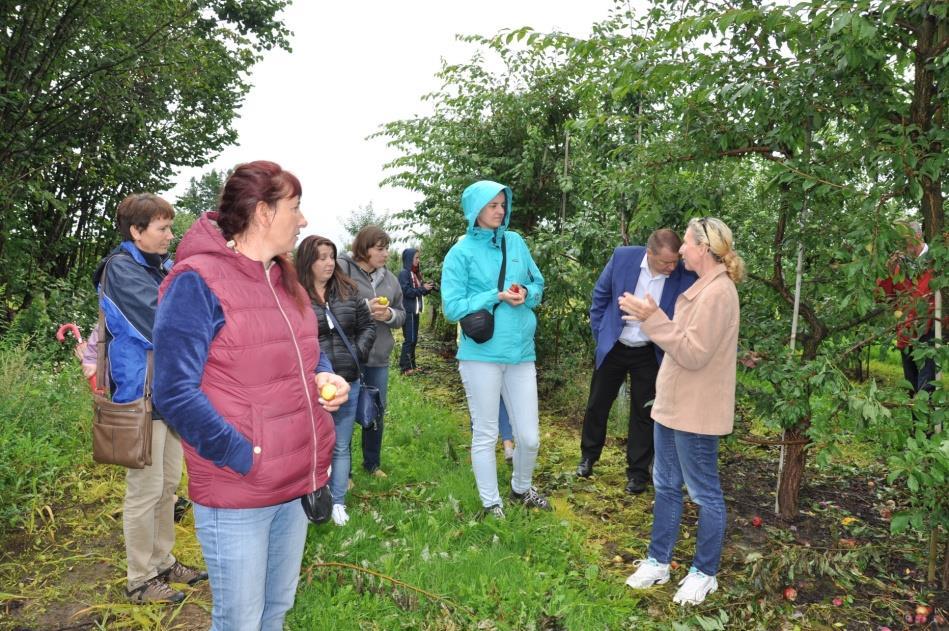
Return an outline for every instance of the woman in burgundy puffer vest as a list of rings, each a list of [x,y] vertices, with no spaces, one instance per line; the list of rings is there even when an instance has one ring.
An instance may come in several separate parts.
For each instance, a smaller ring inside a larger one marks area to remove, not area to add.
[[[188,230],[177,251],[179,264],[161,285],[155,328],[155,404],[183,440],[196,529],[208,569],[212,593],[212,630],[279,629],[294,600],[308,524],[299,497],[326,485],[335,437],[330,413],[346,402],[350,386],[319,353],[316,319],[286,253],[292,251],[300,229],[307,224],[298,207],[302,188],[297,178],[274,163],[262,161],[239,165],[225,183],[217,212],[206,213]],[[330,403],[320,399],[317,392],[328,382],[336,386],[338,394]]]

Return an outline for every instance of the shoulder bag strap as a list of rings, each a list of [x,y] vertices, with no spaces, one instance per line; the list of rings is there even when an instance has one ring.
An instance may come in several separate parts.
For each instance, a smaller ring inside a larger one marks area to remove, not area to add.
[[[332,313],[328,301],[327,301],[324,309],[332,326],[337,332],[356,363],[358,374],[362,374],[360,363],[357,355],[344,331]]]
[[[499,292],[503,291],[503,284],[505,276],[506,268],[506,249],[505,236],[502,236],[501,246],[502,254],[502,262],[499,274],[498,283],[498,288]]]
[[[506,269],[506,249],[505,236],[502,236],[501,246],[502,254],[502,261],[498,279],[498,291],[502,293]],[[500,303],[496,303],[492,309],[492,313],[496,310]]]

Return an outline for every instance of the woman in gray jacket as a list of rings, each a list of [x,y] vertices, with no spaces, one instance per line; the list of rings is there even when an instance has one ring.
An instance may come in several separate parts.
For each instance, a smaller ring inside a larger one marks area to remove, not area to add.
[[[389,235],[376,225],[367,225],[358,232],[352,244],[352,253],[340,255],[338,259],[339,268],[356,283],[359,297],[365,300],[375,323],[376,337],[368,358],[362,367],[362,383],[377,387],[380,392],[384,407],[387,402],[387,387],[390,354],[394,346],[393,329],[401,328],[405,318],[402,290],[397,279],[385,266],[388,257]],[[378,477],[387,477],[381,466],[381,449],[384,425],[381,414],[374,428],[362,430],[363,467],[366,471]]]

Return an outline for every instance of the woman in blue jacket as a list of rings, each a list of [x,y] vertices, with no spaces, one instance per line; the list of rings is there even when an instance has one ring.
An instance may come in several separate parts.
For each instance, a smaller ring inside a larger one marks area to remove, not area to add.
[[[419,250],[414,248],[408,248],[402,251],[403,268],[397,276],[403,293],[405,316],[405,320],[402,327],[403,335],[403,342],[399,361],[400,369],[403,375],[410,375],[415,373],[418,369],[416,362],[416,347],[418,339],[419,324],[424,307],[423,297],[429,294],[434,288],[434,283],[423,280],[420,269],[420,259]]]
[[[478,181],[464,190],[461,203],[468,226],[466,234],[450,249],[443,263],[441,288],[444,314],[449,321],[460,321],[463,317],[483,309],[493,312],[494,328],[492,337],[480,344],[462,333],[456,356],[467,397],[472,424],[472,465],[484,513],[503,519],[503,504],[498,490],[495,446],[498,436],[499,402],[502,398],[509,413],[515,439],[510,499],[525,506],[551,510],[548,501],[531,484],[539,446],[534,336],[537,321],[533,310],[541,301],[545,281],[521,236],[507,229],[511,212],[512,190],[508,187],[492,181]],[[505,261],[501,290],[498,285],[503,257]]]

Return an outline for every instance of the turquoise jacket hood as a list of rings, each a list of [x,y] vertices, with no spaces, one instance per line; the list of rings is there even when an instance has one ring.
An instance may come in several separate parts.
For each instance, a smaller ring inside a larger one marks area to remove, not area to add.
[[[486,233],[494,232],[500,237],[507,229],[511,217],[513,191],[508,187],[494,181],[482,180],[468,186],[462,194],[461,203],[463,212],[468,224],[468,233],[482,231]],[[500,227],[495,231],[479,227],[475,225],[476,220],[482,209],[497,195],[503,191],[506,199],[506,210],[504,219]]]

